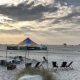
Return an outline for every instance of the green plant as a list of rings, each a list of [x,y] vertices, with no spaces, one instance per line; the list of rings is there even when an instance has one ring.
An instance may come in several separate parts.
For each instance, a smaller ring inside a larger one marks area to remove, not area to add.
[[[50,71],[43,69],[30,68],[23,68],[25,69],[21,70],[19,74],[17,75],[16,80],[18,80],[20,77],[26,75],[24,74],[37,75],[41,75],[43,78],[43,80],[56,80],[56,79],[52,74]]]

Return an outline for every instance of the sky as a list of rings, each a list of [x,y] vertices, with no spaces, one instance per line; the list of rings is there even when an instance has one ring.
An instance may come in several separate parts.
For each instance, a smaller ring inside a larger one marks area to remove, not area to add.
[[[72,44],[80,44],[80,0],[0,0],[0,44],[17,44],[19,43],[28,37],[32,39],[35,42],[39,44],[65,44],[63,43]]]

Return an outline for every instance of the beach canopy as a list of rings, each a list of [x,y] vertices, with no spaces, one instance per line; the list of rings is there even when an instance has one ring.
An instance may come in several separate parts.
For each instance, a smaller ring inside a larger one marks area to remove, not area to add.
[[[27,50],[25,49],[30,50],[47,50],[47,47],[43,45],[38,44],[33,41],[29,38],[26,38],[26,39],[20,42],[19,44],[15,45],[9,45],[7,46],[7,50]]]
[[[39,45],[33,41],[29,38],[26,38],[26,39],[19,43],[18,45],[22,46],[26,46],[37,47]]]

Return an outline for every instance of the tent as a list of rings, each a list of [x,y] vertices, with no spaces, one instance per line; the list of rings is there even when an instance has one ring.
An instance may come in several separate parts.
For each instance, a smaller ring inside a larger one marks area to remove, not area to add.
[[[33,41],[29,38],[26,38],[26,39],[19,43],[18,45],[23,46],[25,46],[36,47],[39,45]]]
[[[25,65],[26,63],[26,53],[28,53],[28,59],[29,57],[29,50],[37,50],[35,51],[40,50],[46,50],[47,55],[48,55],[47,51],[47,47],[36,43],[32,40],[30,38],[26,38],[26,39],[20,42],[19,44],[15,45],[7,46],[6,51],[6,61],[7,59],[7,51],[10,50],[25,50]]]
[[[17,45],[13,45],[7,46],[7,50],[46,50],[48,48],[46,46],[35,43],[34,41],[29,38],[26,38],[26,39],[22,41],[18,44]]]

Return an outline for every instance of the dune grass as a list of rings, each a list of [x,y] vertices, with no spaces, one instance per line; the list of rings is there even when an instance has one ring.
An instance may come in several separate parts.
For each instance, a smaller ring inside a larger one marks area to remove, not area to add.
[[[41,75],[43,78],[43,80],[56,80],[56,79],[52,74],[50,71],[42,69],[30,68],[24,68],[24,69],[20,71],[21,72],[17,75],[16,80],[17,80],[22,76],[26,74],[35,75]]]

